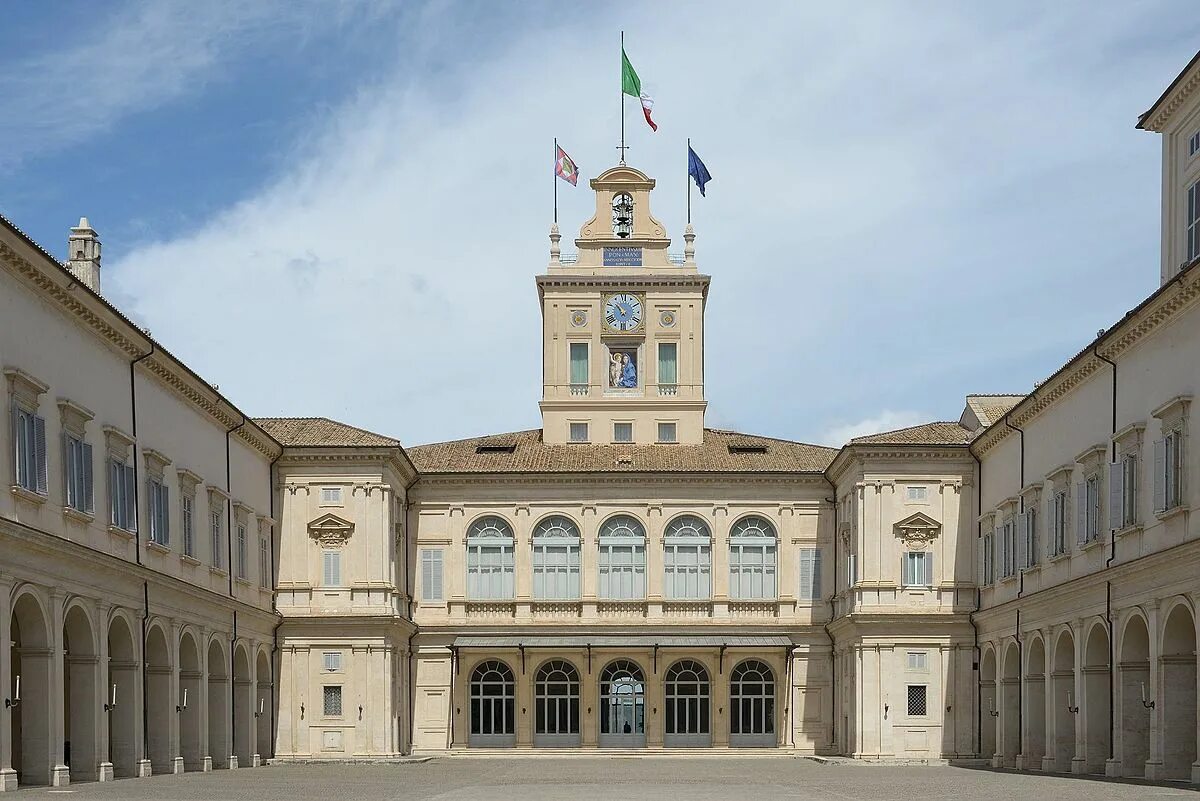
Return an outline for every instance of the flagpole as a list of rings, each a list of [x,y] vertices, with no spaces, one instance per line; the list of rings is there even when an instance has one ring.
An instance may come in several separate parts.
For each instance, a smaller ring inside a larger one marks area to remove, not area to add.
[[[685,178],[687,185],[687,224],[691,224],[690,213],[690,207],[692,184],[690,176],[690,162],[691,156],[690,137],[687,138],[688,154],[688,174]]]
[[[553,222],[557,224],[557,188],[558,182],[557,169],[558,151],[557,140],[555,136],[554,141],[554,150],[555,168],[552,172],[552,179],[554,186],[553,194],[554,202]]]
[[[622,29],[620,36],[621,48],[621,56],[620,69],[622,77],[622,85],[620,89],[621,109],[621,135],[620,162],[621,166],[625,164],[625,148],[624,101],[623,75],[624,71],[624,60],[623,39],[624,33]]]

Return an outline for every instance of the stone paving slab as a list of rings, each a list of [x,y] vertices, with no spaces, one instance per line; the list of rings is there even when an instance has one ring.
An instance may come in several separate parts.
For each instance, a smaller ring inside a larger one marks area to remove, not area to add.
[[[1016,799],[1052,799],[1056,801],[1115,801],[1127,799],[1200,798],[1190,787],[1141,784],[1093,778],[1032,774],[954,767],[909,767],[820,764],[806,759],[750,759],[726,756],[701,758],[645,757],[584,757],[576,759],[542,759],[531,757],[448,757],[416,762],[376,765],[348,764],[296,764],[73,785],[63,789],[25,788],[5,797],[19,800],[40,798],[219,801],[389,801],[393,799],[435,799],[442,801],[601,799],[652,799],[656,801],[705,801],[720,799],[799,799],[803,801],[868,801],[897,799],[916,801],[1012,801]]]

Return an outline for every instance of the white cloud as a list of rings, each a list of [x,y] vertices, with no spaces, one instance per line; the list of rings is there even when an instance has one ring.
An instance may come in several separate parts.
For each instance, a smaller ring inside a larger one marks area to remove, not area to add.
[[[844,445],[852,438],[904,428],[931,421],[931,416],[917,412],[901,410],[890,410],[886,409],[871,417],[854,422],[835,424],[825,431],[820,440],[820,444],[838,447]]]
[[[1056,291],[1117,253],[1117,286],[1088,283],[1117,293],[1130,283],[1129,242],[1141,242],[1139,271],[1157,277],[1154,224],[1157,142],[1145,133],[1131,146],[1131,117],[1184,63],[1170,55],[1099,64],[1090,56],[1143,24],[1137,13],[1116,8],[1102,16],[1056,5],[1035,15],[946,4],[938,14],[917,15],[890,4],[868,5],[852,14],[792,3],[748,14],[715,5],[642,6],[626,20],[574,7],[570,29],[526,25],[512,35],[498,21],[485,49],[465,36],[454,6],[433,6],[396,36],[422,43],[389,73],[367,77],[356,95],[297,134],[290,170],[193,231],[169,232],[111,260],[107,285],[156,335],[253,414],[325,414],[417,442],[539,425],[541,326],[532,276],[546,269],[554,134],[589,177],[614,163],[617,130],[615,50],[620,25],[637,71],[656,86],[657,135],[646,131],[634,103],[627,110],[631,163],[659,178],[654,211],[681,245],[686,135],[714,173],[707,199],[692,198],[700,267],[714,276],[707,316],[707,378],[712,418],[763,434],[830,441],[929,419],[904,410],[875,414],[882,392],[898,409],[939,408],[942,419],[956,412],[971,383],[1028,385],[1028,372],[977,373],[1016,346],[1067,355]],[[560,185],[560,222],[566,241],[590,214],[590,190]],[[1088,315],[1114,316],[1111,301],[1074,311],[1085,330],[1098,328]]]

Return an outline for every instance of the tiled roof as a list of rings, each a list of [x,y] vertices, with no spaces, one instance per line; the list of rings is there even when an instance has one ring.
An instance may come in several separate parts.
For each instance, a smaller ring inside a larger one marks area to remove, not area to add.
[[[712,429],[705,429],[703,444],[693,445],[545,444],[540,429],[411,447],[406,451],[420,473],[491,473],[631,472],[820,473],[831,463],[838,449]]]
[[[901,429],[853,438],[849,445],[867,444],[912,445],[966,445],[971,433],[957,422],[932,422]]]
[[[1001,394],[999,395],[968,395],[966,399],[967,404],[975,413],[984,427],[991,425],[1000,419],[1019,403],[1026,396],[1021,394]]]
[[[398,447],[401,443],[397,440],[323,417],[296,418],[256,418],[255,422],[285,447]]]

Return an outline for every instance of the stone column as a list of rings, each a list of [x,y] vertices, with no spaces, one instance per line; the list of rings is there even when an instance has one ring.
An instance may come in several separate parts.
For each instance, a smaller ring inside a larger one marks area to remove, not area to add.
[[[97,650],[99,662],[97,676],[100,697],[99,702],[105,701],[112,682],[109,660],[108,641],[108,629],[112,606],[100,601],[96,606]],[[109,717],[101,708],[95,716],[97,729],[96,734],[97,753],[100,761],[98,772],[98,780],[102,782],[114,780],[115,775],[111,757],[112,747],[110,740]]]
[[[514,538],[514,599],[516,603],[516,615],[518,619],[529,619],[531,615],[531,602],[533,598],[532,575],[532,522],[529,506],[516,506],[513,516]]]
[[[67,786],[70,782],[70,771],[65,762],[64,744],[65,734],[65,700],[64,696],[65,678],[64,608],[65,594],[60,590],[55,590],[50,594],[51,611],[49,696],[50,708],[49,735],[50,739],[51,769],[50,784],[54,787]]]
[[[730,518],[727,507],[719,505],[713,508],[710,524],[712,532],[711,561],[711,581],[714,618],[728,618],[729,582],[729,540]]]
[[[258,665],[258,643],[251,640],[248,657],[249,685],[246,695],[250,709],[246,725],[248,741],[247,746],[247,751],[250,756],[250,767],[257,767],[261,765],[261,757],[258,747],[258,727],[260,719],[258,681],[257,673]],[[262,713],[264,716],[267,712],[264,703]],[[385,524],[383,531],[388,531]],[[386,503],[384,509],[386,514]]]
[[[1044,740],[1044,751],[1040,770],[1050,772],[1056,771],[1057,737],[1056,723],[1057,717],[1056,703],[1062,703],[1062,699],[1056,699],[1055,686],[1052,667],[1054,662],[1055,643],[1052,626],[1040,629],[1044,646],[1044,663],[1043,670],[1045,679],[1044,706],[1045,731]]]
[[[1075,751],[1071,763],[1071,771],[1074,775],[1087,773],[1086,754],[1086,732],[1085,723],[1086,719],[1085,676],[1083,670],[1083,661],[1085,653],[1085,637],[1084,622],[1081,618],[1072,621],[1074,653],[1074,666],[1073,689],[1074,705],[1079,708],[1079,713],[1074,715],[1075,741]]]
[[[531,748],[533,743],[534,694],[532,664],[537,659],[536,652],[526,652],[523,659],[519,653],[510,662],[515,674],[515,680],[516,748]]]
[[[664,516],[661,504],[649,504],[646,513],[647,531],[646,560],[647,615],[651,618],[661,618],[663,613],[663,576],[664,564],[663,541]]]
[[[206,626],[200,630],[200,640],[198,644],[200,669],[201,675],[199,683],[199,727],[200,753],[202,757],[202,772],[208,772],[213,770],[213,759],[210,751],[209,732],[209,651],[211,632]]]
[[[1145,779],[1162,781],[1166,778],[1164,762],[1165,747],[1164,736],[1164,717],[1163,712],[1166,701],[1165,685],[1161,662],[1162,651],[1161,632],[1159,622],[1159,604],[1157,600],[1145,606],[1149,636],[1149,650],[1150,672],[1149,676],[1150,694],[1154,699],[1155,706],[1149,711],[1150,729],[1149,757],[1145,765]]]
[[[646,746],[651,749],[663,749],[665,729],[665,685],[663,678],[666,656],[660,648],[656,667],[653,655],[648,653],[644,663],[649,667],[646,674],[645,716]]]
[[[720,654],[719,649],[713,661],[716,669],[710,671],[710,722],[713,747],[724,748],[729,746],[730,712],[729,708],[730,698],[729,672],[732,664],[737,661],[737,654]]]
[[[12,694],[13,682],[11,636],[11,593],[14,580],[8,575],[0,574],[0,694],[6,701],[0,710],[0,792],[17,789],[17,774],[12,763]]]
[[[594,620],[597,616],[597,604],[599,567],[598,566],[598,538],[596,509],[594,505],[585,504],[581,507],[579,520],[581,539],[581,552],[580,556],[582,613],[583,620]]]
[[[1200,758],[1191,764],[1191,781],[1193,785],[1200,784]],[[1200,616],[1193,614],[1193,622],[1195,629],[1193,642],[1200,643]],[[1196,724],[1196,736],[1192,742],[1200,743],[1200,703],[1196,703],[1196,710],[1197,717]],[[1191,609],[1196,610],[1200,601],[1200,593],[1188,593],[1188,598],[1191,603]],[[1196,670],[1196,677],[1197,684],[1195,698],[1200,699],[1200,670]]]
[[[170,668],[168,704],[169,724],[169,753],[172,758],[172,773],[179,774],[184,772],[185,766],[181,748],[180,719],[181,711],[181,684],[180,665],[181,661],[180,646],[182,626],[178,620],[170,619],[169,626],[171,640],[168,644],[170,662]]]

